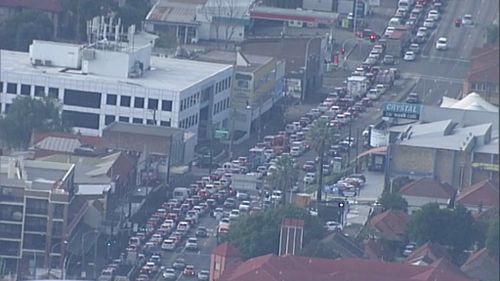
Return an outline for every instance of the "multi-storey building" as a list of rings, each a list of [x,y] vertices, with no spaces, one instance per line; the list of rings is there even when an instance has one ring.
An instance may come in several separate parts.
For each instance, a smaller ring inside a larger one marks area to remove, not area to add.
[[[29,52],[1,51],[0,110],[5,113],[14,99],[19,96],[27,96],[38,97],[47,96],[59,99],[62,103],[63,119],[69,121],[74,128],[84,134],[99,135],[105,126],[115,121],[180,128],[195,135],[206,134],[207,126],[220,127],[227,123],[233,66],[211,63],[151,56],[152,45],[149,41],[141,40],[139,36],[130,43],[103,40],[89,45],[78,45],[34,40]],[[217,113],[212,110],[216,104],[220,105]]]
[[[46,268],[63,269],[63,261],[69,246],[75,243],[73,237],[76,227],[83,216],[87,206],[73,201],[74,195],[74,164],[27,160],[10,157],[0,157],[0,259],[2,267],[1,275],[15,274],[37,276]]]

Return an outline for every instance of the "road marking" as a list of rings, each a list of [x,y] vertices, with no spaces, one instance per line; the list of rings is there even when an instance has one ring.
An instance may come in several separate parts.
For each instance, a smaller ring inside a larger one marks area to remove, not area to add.
[[[403,73],[402,72],[401,77],[406,78],[412,78],[416,79],[421,78],[419,79],[434,80],[437,84],[437,81],[443,82],[447,82],[454,83],[463,84],[463,79],[444,77],[436,76],[419,74],[417,73]]]
[[[428,59],[432,60],[437,59],[447,61],[458,62],[465,63],[469,63],[472,61],[465,59],[455,58],[451,58],[440,56],[430,56],[422,55],[421,57],[424,59]]]

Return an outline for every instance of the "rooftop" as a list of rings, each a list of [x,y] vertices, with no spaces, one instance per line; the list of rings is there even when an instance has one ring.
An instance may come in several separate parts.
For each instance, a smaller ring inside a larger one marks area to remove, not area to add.
[[[114,122],[108,126],[103,130],[108,131],[144,135],[164,137],[169,137],[179,133],[183,133],[183,129],[168,127],[160,127],[152,125],[147,125],[130,123],[122,122]]]
[[[410,280],[417,281],[472,281],[450,264],[440,260],[428,266],[415,266],[406,264],[351,258],[342,258],[334,260],[328,259],[313,258],[300,256],[283,256],[279,257],[271,254],[254,258],[242,263],[227,270],[222,274],[220,281],[253,281],[257,280],[262,281],[333,281],[364,281],[368,280],[373,281],[406,281]]]
[[[457,197],[456,202],[465,205],[469,205],[478,206],[499,208],[499,189],[498,184],[490,180],[484,180],[473,185],[463,190]]]
[[[409,183],[400,189],[400,194],[404,196],[411,196],[424,197],[435,198],[448,199],[450,200],[455,197],[456,191],[452,186],[447,183],[441,183],[434,179],[430,178],[420,178]]]
[[[415,249],[406,259],[406,263],[416,265],[427,265],[432,263],[443,257],[449,259],[448,251],[442,246],[436,243],[432,242],[428,242]]]
[[[369,220],[368,224],[373,228],[389,239],[398,240],[404,239],[405,235],[405,228],[409,218],[405,212],[397,210],[388,210],[376,215]]]
[[[237,53],[233,52],[217,50],[213,50],[206,53],[199,54],[195,59],[199,61],[211,62],[215,63],[228,64],[237,64]],[[272,61],[273,57],[248,54],[240,54],[248,61],[248,65],[235,65],[236,70],[245,71],[253,71],[266,64]]]
[[[447,97],[443,97],[443,100],[440,106],[448,108],[454,108],[468,110],[476,110],[483,111],[494,112],[498,113],[499,109],[498,107],[488,102],[475,92],[472,92],[460,100],[455,99]]]
[[[81,71],[68,71],[68,69],[63,67],[43,66],[32,66],[28,52],[21,52],[1,50],[2,64],[2,72],[13,72],[26,75],[35,75],[41,77],[52,77],[56,76],[61,79],[69,79],[83,82],[92,83],[100,82],[136,86],[139,88],[151,88],[161,90],[182,91],[205,79],[213,76],[232,67],[231,65],[227,65],[212,63],[170,58],[151,57],[151,70],[145,71],[142,77],[132,78],[121,78],[91,74],[82,74]]]
[[[499,270],[499,262],[498,258],[494,257],[492,253],[485,248],[484,248],[470,255],[466,262],[461,266],[461,270],[471,277],[480,280],[499,280],[500,273]]]

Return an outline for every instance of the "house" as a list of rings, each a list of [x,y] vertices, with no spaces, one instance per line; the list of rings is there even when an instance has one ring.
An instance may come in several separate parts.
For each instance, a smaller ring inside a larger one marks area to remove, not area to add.
[[[437,203],[442,208],[447,208],[452,206],[457,190],[447,183],[441,183],[434,179],[430,178],[420,178],[422,179],[415,180],[403,186],[399,192],[402,197],[408,202],[408,212],[411,213],[419,209],[424,205],[430,203]]]
[[[235,263],[232,266],[224,267],[219,278],[211,278],[210,281],[253,281],[257,280],[262,281],[333,281],[364,281],[368,280],[373,281],[406,281],[410,280],[417,281],[473,281],[469,278],[457,268],[443,260],[439,260],[427,266],[415,266],[406,264],[385,262],[371,260],[352,258],[342,258],[333,260],[300,256],[277,256],[272,254],[256,257],[243,262]],[[212,259],[215,257],[212,253]]]
[[[215,247],[211,254],[210,265],[210,281],[219,280],[222,273],[228,268],[236,264],[241,262],[241,255],[238,249],[237,249],[227,242],[225,242]]]
[[[368,238],[363,241],[363,246],[364,258],[374,260],[383,260],[384,253],[383,252],[383,248],[381,244],[376,239],[372,238]]]
[[[498,258],[494,256],[485,248],[484,248],[470,255],[466,262],[461,266],[461,270],[465,273],[470,277],[478,280],[485,281],[498,281],[500,277],[499,268],[499,262]]]
[[[405,233],[405,228],[409,218],[408,214],[402,211],[398,210],[388,210],[376,215],[370,219],[368,223],[368,227],[374,230],[381,236],[387,239],[397,241],[405,241],[406,234]]]
[[[480,48],[475,48],[472,52],[471,61],[471,65],[464,84],[463,94],[469,93],[473,91],[477,93],[487,101],[498,106],[499,102],[499,46],[494,44],[493,46],[487,46]]]
[[[480,213],[491,208],[499,209],[499,190],[498,183],[494,182],[490,180],[484,180],[473,185],[467,188],[460,192],[456,200],[456,204],[461,204],[469,210],[474,213]]]
[[[60,16],[63,11],[63,6],[61,0],[0,0],[0,22],[4,21],[9,17],[13,15],[22,11],[31,10],[38,11],[42,12],[47,15],[52,22],[53,26],[53,36],[56,37],[59,25]]]
[[[101,146],[101,138],[94,136],[86,136],[78,134],[59,132],[35,132],[32,137],[32,145],[29,150],[34,151],[34,159],[60,153],[71,154],[80,152],[84,152],[92,153],[97,148]]]
[[[315,245],[310,245],[314,247],[313,249],[304,248],[304,252],[309,253],[316,256],[317,255],[309,250],[320,252],[331,251],[328,257],[335,256],[346,258],[363,258],[365,252],[360,248],[358,244],[349,237],[345,235],[340,231],[335,231],[335,232],[327,236],[321,240]]]
[[[416,249],[406,258],[405,263],[414,265],[423,266],[427,266],[440,259],[443,258],[450,260],[450,256],[448,254],[447,250],[442,246],[436,243],[432,242],[427,242]]]

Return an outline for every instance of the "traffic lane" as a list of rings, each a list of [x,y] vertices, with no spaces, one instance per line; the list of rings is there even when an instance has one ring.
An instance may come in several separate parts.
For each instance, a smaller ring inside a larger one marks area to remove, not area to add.
[[[461,80],[465,77],[467,72],[469,68],[470,63],[467,61],[452,59],[442,59],[438,61],[428,57],[417,57],[416,61],[409,62],[401,60],[397,66],[402,74],[409,76],[407,77],[419,78],[423,76],[435,77],[435,79],[442,80],[457,80],[455,81]]]

